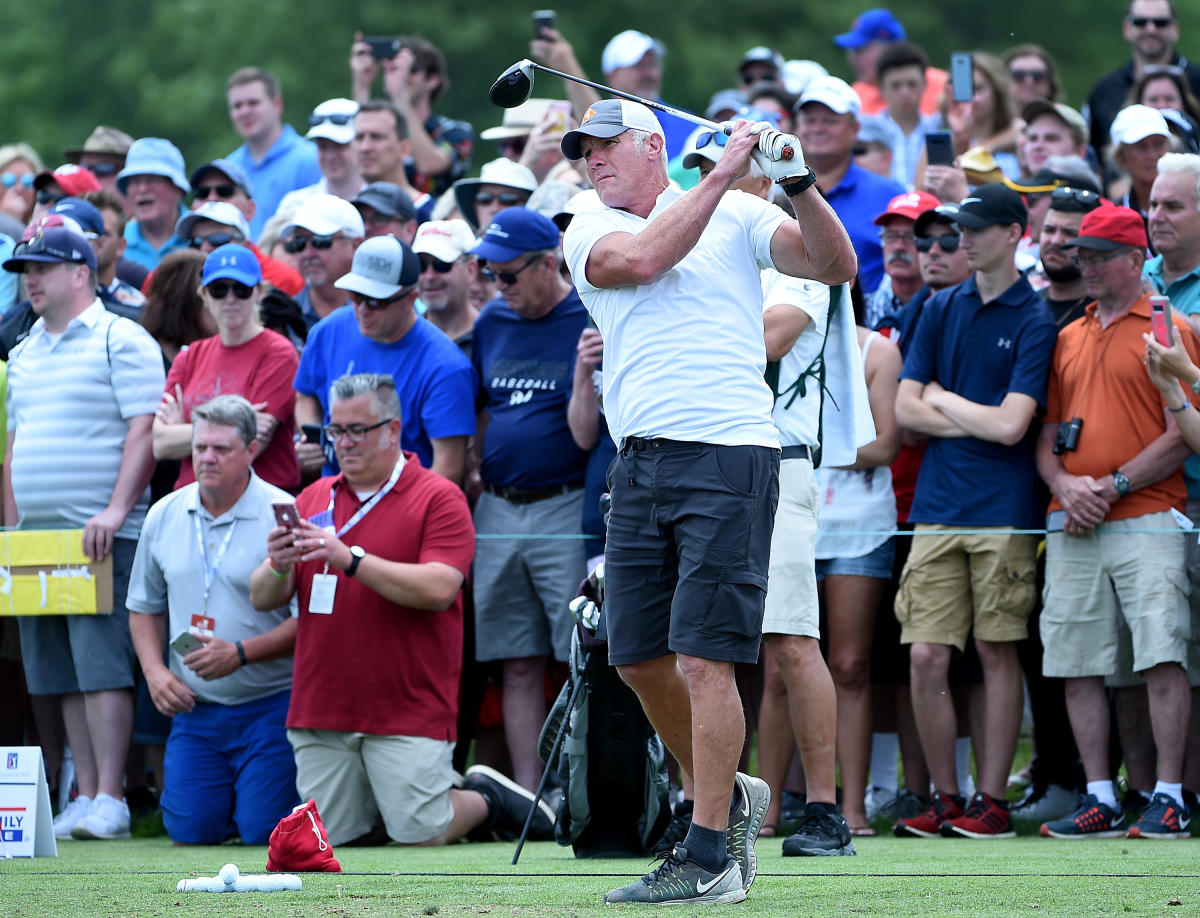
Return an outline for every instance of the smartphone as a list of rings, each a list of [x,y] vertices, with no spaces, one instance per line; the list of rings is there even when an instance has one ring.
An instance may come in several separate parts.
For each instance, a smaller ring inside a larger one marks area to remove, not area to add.
[[[548,126],[546,133],[552,136],[561,137],[568,131],[571,111],[571,102],[564,100],[557,100],[551,102],[547,107],[547,112],[554,122]]]
[[[304,442],[320,445],[322,441],[322,429],[320,425],[310,425],[306,424],[301,426]]]
[[[401,38],[397,36],[380,36],[378,37],[366,37],[362,40],[371,46],[372,56],[377,59],[390,59],[396,56],[403,46]]]
[[[556,14],[554,10],[537,10],[532,13],[534,38],[539,39],[544,37],[544,30],[549,29],[556,29]]]
[[[189,631],[183,631],[174,638],[170,645],[172,649],[182,657],[195,650],[202,648],[204,645],[196,636]]]
[[[1048,533],[1057,532],[1062,532],[1065,524],[1065,511],[1060,509],[1050,512],[1046,519],[1046,530]]]
[[[1168,348],[1173,345],[1172,321],[1170,300],[1164,296],[1150,296],[1152,329],[1155,339],[1161,346]]]
[[[295,503],[287,502],[289,503],[273,503],[272,506],[275,516],[278,525],[284,528],[291,529],[295,529],[299,524],[299,515]]]
[[[972,58],[970,52],[956,52],[951,55],[951,66],[950,71],[952,87],[952,97],[955,102],[969,102],[974,98],[973,67]]]
[[[949,166],[953,165],[954,159],[953,138],[950,131],[935,131],[925,134],[927,165],[942,165]]]

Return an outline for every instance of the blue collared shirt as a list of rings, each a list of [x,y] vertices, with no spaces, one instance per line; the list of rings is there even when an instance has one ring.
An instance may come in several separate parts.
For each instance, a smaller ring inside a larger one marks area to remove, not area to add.
[[[256,204],[255,217],[249,221],[252,239],[257,240],[265,223],[274,215],[283,197],[290,192],[317,183],[322,177],[317,161],[316,145],[298,134],[291,126],[284,124],[278,138],[261,160],[255,161],[245,143],[226,157],[245,171],[251,185],[251,195]]]
[[[845,227],[858,257],[858,276],[864,296],[873,293],[883,278],[883,254],[878,234],[879,229],[873,222],[877,216],[885,211],[892,198],[907,191],[899,182],[876,175],[852,162],[845,175],[837,185],[826,191],[826,199]]]
[[[186,240],[174,234],[160,247],[153,246],[142,233],[139,221],[135,219],[126,223],[124,234],[127,244],[124,256],[152,270],[161,262],[164,257],[172,252],[186,247]],[[178,217],[184,216],[188,212],[181,202]]]

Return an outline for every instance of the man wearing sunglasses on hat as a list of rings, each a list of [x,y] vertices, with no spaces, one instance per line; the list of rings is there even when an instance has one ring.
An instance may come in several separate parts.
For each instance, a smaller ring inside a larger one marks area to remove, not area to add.
[[[1100,206],[1102,199],[1094,188],[1065,185],[1046,195],[1049,205],[1042,220],[1039,241],[1040,268],[1048,284],[1039,292],[1054,317],[1057,327],[1061,329],[1083,315],[1085,307],[1093,299],[1087,294],[1086,284],[1079,269],[1074,262],[1074,251],[1066,247],[1067,243],[1078,236],[1079,228],[1085,215]]]
[[[95,562],[113,556],[113,611],[111,615],[37,616],[19,619],[28,690],[34,695],[61,695],[67,738],[75,759],[79,795],[54,823],[58,837],[129,838],[129,811],[123,799],[124,766],[132,732],[134,665],[125,599],[137,539],[149,502],[148,484],[154,467],[151,443],[153,412],[165,378],[158,344],[136,323],[105,311],[96,294],[96,259],[92,244],[58,215],[51,215],[2,267],[21,273],[38,319],[28,337],[13,350],[8,361],[8,446],[4,470],[6,517],[23,529],[83,529],[83,552]]]
[[[359,105],[351,99],[336,98],[317,104],[309,118],[309,129],[305,137],[316,144],[321,179],[313,184],[288,193],[280,203],[276,213],[292,213],[313,194],[328,193],[350,201],[364,186],[354,146],[355,132],[354,121]]]
[[[1088,98],[1085,111],[1090,121],[1090,142],[1098,152],[1108,146],[1110,127],[1117,113],[1125,104],[1129,91],[1148,66],[1173,65],[1183,69],[1193,93],[1200,94],[1200,66],[1184,57],[1176,49],[1180,36],[1174,0],[1130,0],[1122,21],[1122,35],[1131,48],[1131,58],[1123,65],[1103,76],[1095,83]]]
[[[423,465],[460,485],[464,475],[467,438],[475,432],[475,374],[460,348],[414,311],[421,264],[407,243],[389,235],[366,240],[357,246],[347,270],[333,281],[335,290],[350,299],[350,308],[337,309],[311,329],[295,380],[297,424],[319,426],[329,422],[329,390],[334,380],[348,372],[383,373],[393,377],[402,408],[404,447],[414,453]],[[320,448],[304,441],[296,448],[303,469],[321,467]],[[325,475],[337,470],[331,441],[325,440]]]

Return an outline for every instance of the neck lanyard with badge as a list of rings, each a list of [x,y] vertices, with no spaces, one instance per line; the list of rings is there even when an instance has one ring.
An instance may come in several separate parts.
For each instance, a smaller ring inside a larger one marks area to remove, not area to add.
[[[309,520],[340,539],[356,525],[393,489],[399,478],[405,463],[405,459],[402,452],[386,484],[357,510],[353,516],[341,527],[335,529],[333,518],[334,505],[337,491],[336,485],[331,486],[329,504],[326,511]],[[332,614],[333,610],[338,578],[336,574],[330,574],[328,561],[326,561],[322,572],[313,575],[308,606],[308,612],[316,614]]]
[[[209,616],[208,604],[212,588],[224,556],[231,542],[238,520],[233,518],[210,566],[208,559],[201,519],[201,505],[197,497],[197,505],[192,517],[203,569],[203,581],[202,612],[200,616],[193,616],[192,630],[212,636],[215,630],[215,620]]]

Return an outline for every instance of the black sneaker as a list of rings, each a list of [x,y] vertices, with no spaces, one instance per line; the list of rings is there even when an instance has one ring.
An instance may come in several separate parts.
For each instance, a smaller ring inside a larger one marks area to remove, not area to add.
[[[1100,802],[1095,795],[1085,794],[1080,798],[1078,807],[1065,817],[1044,822],[1038,831],[1042,837],[1064,839],[1103,838],[1114,838],[1124,836],[1127,830],[1124,813]]]
[[[738,805],[732,809],[726,832],[728,855],[736,860],[740,870],[744,890],[748,890],[753,882],[757,867],[755,849],[755,842],[762,828],[771,797],[770,787],[760,779],[738,772],[735,777],[734,801]]]
[[[664,855],[670,852],[676,845],[684,841],[691,826],[694,807],[694,801],[685,799],[679,801],[674,807],[672,817],[665,830],[663,835],[655,845],[652,850],[656,856]]]
[[[689,859],[687,848],[677,844],[671,851],[659,856],[662,862],[656,869],[639,880],[606,893],[604,900],[606,904],[627,903],[672,904],[716,904],[741,902],[746,896],[740,869],[736,860],[730,856],[720,873],[711,873]]]
[[[481,828],[488,830],[501,841],[510,841],[519,837],[534,801],[534,794],[502,774],[484,765],[474,765],[464,774],[463,789],[480,793],[487,803],[489,812],[488,819]],[[538,800],[536,814],[531,826],[528,838],[536,841],[553,839],[556,814],[545,800]]]
[[[782,849],[783,856],[851,856],[856,854],[847,822],[833,804],[814,802],[807,805],[805,816],[797,832],[784,839]]]
[[[1128,831],[1128,838],[1169,839],[1187,839],[1191,837],[1190,826],[1190,812],[1167,793],[1154,793],[1149,805]]]
[[[893,823],[898,820],[916,817],[925,811],[929,805],[929,801],[906,788],[901,790],[893,799],[881,807],[876,817],[877,820]]]

